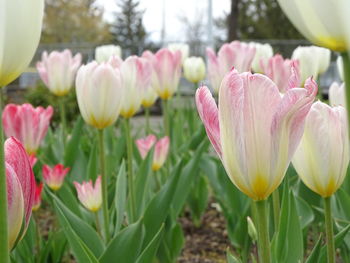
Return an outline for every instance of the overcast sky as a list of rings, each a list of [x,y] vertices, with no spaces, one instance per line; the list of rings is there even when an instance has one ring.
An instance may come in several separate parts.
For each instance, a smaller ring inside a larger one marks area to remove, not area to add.
[[[165,1],[166,23],[166,41],[185,41],[183,32],[184,26],[179,20],[179,16],[186,16],[190,18],[201,16],[206,23],[207,19],[207,6],[208,0],[140,0],[140,6],[145,10],[144,19],[144,24],[147,32],[151,33],[151,38],[155,41],[159,41],[162,27],[162,3]],[[230,0],[212,0],[213,4],[213,17],[221,17],[225,12],[228,13],[230,9]],[[119,0],[97,0],[98,4],[102,5],[105,9],[105,15],[106,19],[111,18],[110,13],[118,9],[115,3]]]

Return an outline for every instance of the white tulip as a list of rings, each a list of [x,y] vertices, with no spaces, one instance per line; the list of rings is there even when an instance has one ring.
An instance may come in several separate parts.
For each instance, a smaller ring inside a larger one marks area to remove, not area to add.
[[[103,62],[107,62],[112,56],[116,56],[120,58],[122,56],[122,52],[120,46],[114,45],[104,45],[97,47],[95,50],[95,60],[100,63]]]
[[[343,82],[340,86],[337,82],[333,82],[330,87],[329,90],[329,104],[332,106],[338,106],[340,105],[345,107],[345,91],[344,84]]]
[[[256,51],[255,54],[252,64],[252,68],[254,72],[259,73],[263,73],[263,70],[261,66],[262,62],[264,65],[270,57],[271,58],[273,55],[273,50],[271,45],[267,43],[263,44],[254,42],[250,42],[249,45],[255,48]]]
[[[336,64],[337,62],[337,67],[340,79],[343,81],[344,81],[344,73],[343,64],[343,60],[341,56],[338,56],[337,59]]]
[[[206,69],[204,61],[201,57],[190,57],[185,60],[183,65],[184,73],[185,78],[190,82],[197,84],[205,78]]]

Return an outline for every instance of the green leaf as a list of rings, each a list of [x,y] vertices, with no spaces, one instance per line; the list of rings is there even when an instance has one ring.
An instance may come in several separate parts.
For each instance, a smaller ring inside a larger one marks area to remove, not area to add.
[[[140,253],[144,237],[144,230],[143,225],[141,219],[139,221],[126,227],[115,236],[108,245],[108,247],[100,258],[100,262],[103,263],[119,262],[128,263],[134,263]]]
[[[226,252],[226,257],[227,263],[241,263],[241,260],[236,257],[232,254],[230,252],[228,248]]]
[[[316,244],[311,252],[309,256],[305,262],[306,263],[318,263],[319,261],[321,249],[322,241],[322,236],[321,234]]]
[[[70,167],[72,166],[76,158],[76,156],[78,152],[78,147],[80,140],[84,123],[83,119],[79,116],[78,120],[76,122],[70,139],[66,144],[65,152],[64,157],[64,165]]]
[[[116,218],[115,233],[118,233],[119,230],[122,224],[122,223],[124,216],[126,202],[127,192],[127,182],[125,170],[125,164],[126,163],[122,162],[117,179],[116,185],[115,204],[116,211],[117,213]]]
[[[161,240],[163,236],[164,230],[164,224],[162,224],[159,230],[151,241],[138,258],[136,262],[137,263],[148,263],[153,262],[153,260],[155,257]]]
[[[297,196],[295,196],[296,206],[298,213],[298,214],[300,217],[300,222],[303,230],[304,229],[308,226],[308,225],[312,223],[315,217],[311,207],[309,206],[307,202],[306,202],[301,198]]]
[[[87,166],[87,178],[85,179],[90,179],[94,181],[96,180],[98,173],[98,165],[97,150],[97,146],[96,141],[93,145],[92,150],[91,150]]]

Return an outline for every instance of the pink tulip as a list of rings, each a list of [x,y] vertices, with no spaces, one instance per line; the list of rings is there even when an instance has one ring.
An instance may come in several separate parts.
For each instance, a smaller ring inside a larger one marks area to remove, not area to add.
[[[136,140],[136,144],[142,158],[145,159],[148,153],[155,144],[155,147],[152,166],[152,170],[155,171],[159,170],[162,167],[166,160],[168,154],[170,141],[168,136],[166,136],[162,138],[157,141],[157,139],[155,135],[150,135],[145,138]]]
[[[53,114],[53,108],[50,106],[46,108],[40,107],[35,108],[30,104],[17,105],[13,104],[7,104],[3,112],[2,119],[3,123],[4,131],[7,137],[13,136],[19,140],[24,146],[26,150],[29,155],[35,154],[45,136],[50,123],[50,120]]]
[[[9,245],[11,249],[16,242],[23,236],[28,226],[32,210],[34,199],[35,179],[26,153],[21,143],[13,137],[11,137],[5,141],[4,149],[5,151],[5,158],[7,182],[8,213],[9,231]]]
[[[101,176],[99,176],[96,181],[94,187],[91,180],[88,182],[84,182],[81,184],[74,182],[78,195],[78,197],[81,203],[89,210],[93,212],[97,212],[100,208],[102,203],[102,197],[101,180]]]
[[[217,56],[211,48],[207,48],[208,66],[208,77],[214,91],[219,93],[219,88],[224,77],[231,69],[233,66],[240,72],[250,71],[253,60],[255,56],[256,51],[254,47],[245,43],[237,41],[234,41],[230,43],[225,43],[220,49]]]
[[[276,84],[267,77],[260,74],[243,73],[239,74],[236,70],[232,70],[225,77],[221,85],[219,93],[219,107],[217,107],[215,101],[207,87],[200,87],[196,93],[196,103],[199,114],[205,126],[208,137],[222,161],[227,173],[234,184],[243,192],[254,200],[264,200],[278,187],[284,176],[293,155],[302,137],[305,119],[317,92],[317,84],[311,79],[306,80],[305,88],[299,88],[291,85],[285,94],[281,95]]]
[[[37,158],[35,155],[31,154],[32,155],[28,155],[28,158],[31,166],[33,169],[38,159]]]
[[[60,189],[63,183],[65,177],[69,171],[70,169],[69,167],[65,168],[62,164],[58,164],[51,168],[51,167],[47,165],[43,165],[42,172],[45,182],[52,190],[56,191]]]
[[[283,59],[283,57],[277,54],[266,61],[260,60],[260,66],[262,69],[264,74],[274,81],[281,93],[285,93],[288,88],[288,83],[294,71],[294,73],[298,79],[298,87],[300,84],[300,73],[299,64],[298,60]]]
[[[40,76],[43,81],[52,93],[58,96],[62,96],[67,94],[72,87],[74,82],[76,73],[81,64],[82,58],[80,53],[76,54],[73,58],[71,51],[67,49],[61,52],[54,51],[49,54],[45,51],[42,55],[42,61],[38,62],[36,66]]]
[[[158,94],[160,98],[166,100],[172,97],[177,90],[178,86],[181,76],[181,68],[182,64],[181,59],[181,53],[179,50],[172,52],[166,48],[161,49],[155,54],[149,51],[145,51],[142,56],[150,61],[153,69],[151,85]]]
[[[34,202],[33,204],[32,211],[36,211],[40,208],[41,204],[41,195],[43,188],[43,184],[42,182],[38,184],[37,183],[35,190]]]

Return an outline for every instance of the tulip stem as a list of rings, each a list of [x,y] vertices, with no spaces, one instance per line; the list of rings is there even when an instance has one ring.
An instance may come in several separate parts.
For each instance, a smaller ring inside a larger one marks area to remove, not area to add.
[[[62,132],[61,130],[62,138],[63,145],[65,145],[66,139],[66,131],[67,127],[66,123],[66,119],[65,104],[64,97],[60,97],[59,100],[60,114],[61,124]]]
[[[350,115],[350,58],[348,53],[346,52],[344,52],[340,55],[342,56],[343,64],[344,80],[345,84],[346,104],[347,107],[346,107],[348,115],[349,117]],[[348,122],[349,128],[350,130],[350,122]]]
[[[169,101],[167,99],[163,99],[162,101],[163,111],[163,115],[164,125],[165,135],[170,137],[170,133],[169,120]]]
[[[272,194],[273,209],[274,217],[274,221],[275,231],[277,231],[279,226],[280,214],[280,199],[278,187]]]
[[[258,225],[258,238],[259,258],[260,258],[259,262],[264,263],[271,263],[270,241],[269,240],[268,219],[267,206],[267,202],[266,200],[262,200],[260,201],[256,201],[256,205],[258,220],[257,219]]]
[[[4,136],[3,132],[2,121],[0,121],[0,256],[0,263],[9,263],[9,242],[8,231],[7,200],[7,188],[5,168],[4,151]],[[2,116],[3,104],[3,89],[4,88],[0,87],[0,116]]]
[[[130,207],[130,223],[135,221],[135,213],[136,212],[135,207],[134,192],[133,179],[133,168],[132,164],[133,160],[133,151],[131,131],[130,123],[130,119],[128,118],[126,119],[125,120],[125,131],[127,139],[127,153],[128,173],[128,185],[129,189]]]
[[[106,242],[108,243],[110,239],[109,226],[109,221],[108,200],[108,184],[107,175],[105,172],[105,164],[104,137],[104,130],[99,128],[98,133],[99,141],[99,145],[100,153],[99,151],[100,159],[100,172],[102,179],[102,199],[103,203],[102,206],[104,221],[104,231]]]
[[[95,217],[96,229],[99,235],[100,234],[101,236],[101,232],[99,218],[98,211],[94,212],[93,213]]]
[[[149,135],[151,133],[150,128],[150,108],[148,107],[144,109],[145,113],[146,129],[145,128],[146,132],[146,135]]]
[[[333,225],[331,207],[331,197],[326,197],[325,199],[324,197],[325,213],[325,225],[326,229],[327,245],[327,253],[328,263],[335,263],[335,246],[334,242]]]

